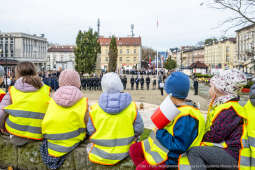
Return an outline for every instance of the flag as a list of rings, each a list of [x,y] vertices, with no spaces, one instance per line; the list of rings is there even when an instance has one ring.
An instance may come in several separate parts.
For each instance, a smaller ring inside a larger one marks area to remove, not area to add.
[[[157,30],[159,26],[159,22],[157,17],[157,23],[156,21]]]
[[[175,118],[180,112],[173,103],[169,96],[167,96],[163,102],[162,102],[160,106],[154,113],[151,117],[152,122],[156,125],[157,128],[161,129],[163,128],[173,120],[175,119]]]

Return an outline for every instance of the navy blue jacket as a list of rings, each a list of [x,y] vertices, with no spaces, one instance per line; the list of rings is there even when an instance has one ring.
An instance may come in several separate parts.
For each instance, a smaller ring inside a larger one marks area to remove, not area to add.
[[[157,130],[156,134],[156,138],[160,141],[160,143],[164,146],[169,150],[168,155],[168,159],[166,162],[167,165],[177,165],[178,163],[178,159],[180,155],[186,152],[189,147],[193,142],[197,136],[198,134],[198,120],[195,119],[190,116],[184,116],[179,118],[179,119],[176,123],[173,130],[174,132],[174,136],[171,135],[167,130],[163,129],[161,129]]]

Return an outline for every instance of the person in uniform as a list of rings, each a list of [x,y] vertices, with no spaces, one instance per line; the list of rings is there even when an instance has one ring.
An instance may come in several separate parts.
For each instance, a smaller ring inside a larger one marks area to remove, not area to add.
[[[124,90],[126,90],[127,80],[126,74],[125,76],[124,74],[123,82]]]
[[[145,89],[144,88],[144,78],[142,74],[140,81],[141,85],[141,90]]]
[[[131,90],[135,89],[134,88],[135,79],[134,78],[132,74],[130,81],[131,86]]]
[[[148,89],[149,91],[150,83],[150,79],[149,74],[146,78],[147,91]]]
[[[153,88],[155,91],[156,87],[157,81],[155,76],[153,76]]]
[[[139,90],[139,83],[140,81],[138,75],[135,80],[136,86],[136,90]]]

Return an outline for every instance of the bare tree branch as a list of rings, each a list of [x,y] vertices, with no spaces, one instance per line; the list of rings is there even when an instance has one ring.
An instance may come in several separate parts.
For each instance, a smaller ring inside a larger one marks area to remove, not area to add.
[[[220,10],[229,10],[233,12],[236,16],[228,19],[224,21],[222,25],[230,25],[230,27],[225,30],[228,30],[232,28],[243,26],[250,24],[255,24],[255,0],[206,0],[205,4],[210,8],[212,8]]]

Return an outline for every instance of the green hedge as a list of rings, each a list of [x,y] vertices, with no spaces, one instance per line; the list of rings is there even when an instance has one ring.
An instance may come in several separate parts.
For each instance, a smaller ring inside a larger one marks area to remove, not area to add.
[[[246,88],[250,88],[254,83],[252,81],[248,81],[247,85],[243,87]]]
[[[208,74],[195,73],[194,76],[198,78],[203,78],[201,77],[206,78],[211,78],[213,76]]]

